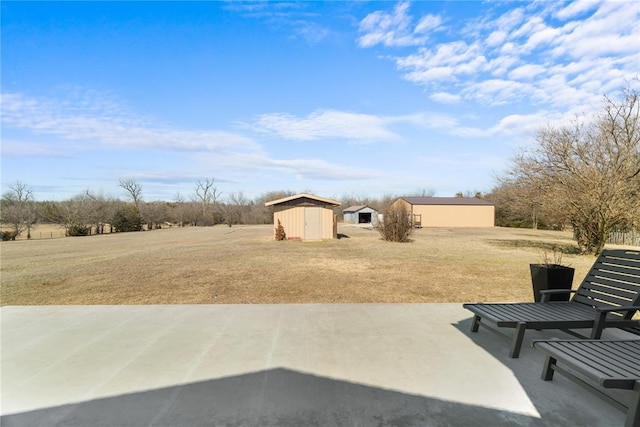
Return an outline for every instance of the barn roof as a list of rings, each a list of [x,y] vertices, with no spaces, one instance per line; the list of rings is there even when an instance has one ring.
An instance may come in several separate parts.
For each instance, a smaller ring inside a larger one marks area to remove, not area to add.
[[[265,203],[265,206],[270,206],[288,202],[293,200],[305,198],[314,200],[322,202],[331,205],[336,206],[340,206],[340,202],[330,199],[324,198],[306,193],[302,193],[295,195],[286,197],[281,199],[270,201]]]
[[[366,208],[368,208],[372,210],[377,212],[377,210],[367,205],[355,205],[357,206],[352,206],[343,210],[343,212],[357,212]]]
[[[465,205],[488,206],[494,206],[491,202],[477,198],[461,197],[399,197],[412,205]]]

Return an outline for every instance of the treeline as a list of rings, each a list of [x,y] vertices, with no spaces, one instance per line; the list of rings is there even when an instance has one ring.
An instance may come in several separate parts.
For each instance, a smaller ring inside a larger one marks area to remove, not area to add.
[[[3,226],[2,240],[13,240],[24,233],[29,239],[33,225],[40,223],[53,223],[63,226],[67,236],[82,236],[96,234],[160,229],[169,226],[210,226],[220,224],[231,226],[238,224],[272,224],[274,211],[264,203],[297,194],[290,190],[284,190],[267,192],[253,199],[249,199],[241,191],[224,195],[214,184],[213,178],[195,182],[194,193],[187,198],[178,194],[173,201],[144,201],[143,186],[133,179],[122,179],[118,185],[128,196],[125,200],[87,190],[64,201],[39,201],[34,199],[32,187],[20,181],[10,186],[10,190],[4,193],[0,202],[0,220]],[[342,220],[342,210],[351,206],[367,205],[383,213],[399,195],[387,195],[377,198],[364,195],[347,195],[340,198],[341,206],[335,209],[335,214]],[[421,189],[402,196],[434,196],[434,190]]]
[[[30,238],[31,228],[37,223],[55,223],[64,227],[67,236],[78,236],[107,233],[152,230],[170,226],[209,226],[223,223],[231,226],[237,224],[264,224],[272,222],[272,214],[263,202],[291,194],[291,192],[277,192],[267,193],[254,200],[249,200],[241,193],[233,193],[223,200],[186,200],[180,197],[172,201],[143,201],[141,191],[131,200],[125,200],[94,193],[88,190],[65,201],[37,201],[33,199],[31,187],[23,183],[16,183],[2,197],[0,214],[3,227],[3,240],[11,240],[24,233]]]
[[[178,195],[173,201],[143,201],[143,187],[133,179],[120,180],[119,186],[130,196],[125,200],[97,193],[87,190],[65,201],[36,201],[30,186],[21,182],[11,185],[0,201],[0,219],[4,229],[2,233],[3,240],[13,240],[24,233],[30,239],[32,227],[38,223],[54,223],[64,227],[67,236],[82,236],[96,234],[160,229],[169,226],[209,226],[220,224],[231,226],[238,224],[272,224],[274,212],[264,203],[296,194],[292,191],[286,190],[267,192],[253,199],[247,198],[241,191],[224,196],[213,184],[213,179],[196,182],[194,193],[187,199]],[[351,195],[341,198],[342,207],[336,208],[336,214],[342,217],[342,209],[354,205],[368,205],[383,212],[397,197],[391,195],[378,198]]]

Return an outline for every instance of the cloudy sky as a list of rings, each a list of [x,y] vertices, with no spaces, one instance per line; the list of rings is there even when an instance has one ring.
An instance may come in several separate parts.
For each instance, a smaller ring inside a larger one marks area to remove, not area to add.
[[[622,1],[455,2],[192,2],[1,2],[2,192],[17,181],[31,185],[37,200],[64,199],[87,190],[124,198],[118,180],[131,177],[142,185],[144,200],[174,200],[178,194],[189,198],[198,180],[213,178],[223,195],[241,191],[250,199],[270,190],[310,191],[321,196],[408,194],[427,188],[444,197],[460,191],[489,191],[515,152],[532,143],[536,129],[547,124],[560,125],[601,108],[603,94],[614,95],[640,72],[640,2]]]

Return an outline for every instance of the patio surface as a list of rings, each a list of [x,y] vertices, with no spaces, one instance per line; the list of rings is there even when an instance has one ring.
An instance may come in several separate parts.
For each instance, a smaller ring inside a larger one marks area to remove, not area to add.
[[[223,305],[2,307],[1,312],[1,426],[446,426],[623,426],[624,414],[558,374],[551,383],[539,380],[544,356],[528,344],[531,338],[568,337],[560,331],[528,332],[520,359],[508,358],[508,342],[481,328],[478,334],[469,333],[471,314],[459,304],[407,304],[311,305]],[[631,337],[623,332],[607,330],[603,338]]]

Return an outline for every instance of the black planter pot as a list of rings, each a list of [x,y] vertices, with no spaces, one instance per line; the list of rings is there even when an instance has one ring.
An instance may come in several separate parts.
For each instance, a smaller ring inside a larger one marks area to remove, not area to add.
[[[541,302],[541,296],[540,291],[558,289],[571,290],[574,273],[574,268],[560,265],[534,264],[530,264],[532,282],[534,298],[536,302]],[[551,295],[549,301],[568,301],[570,297],[570,293],[561,293],[563,294]]]

